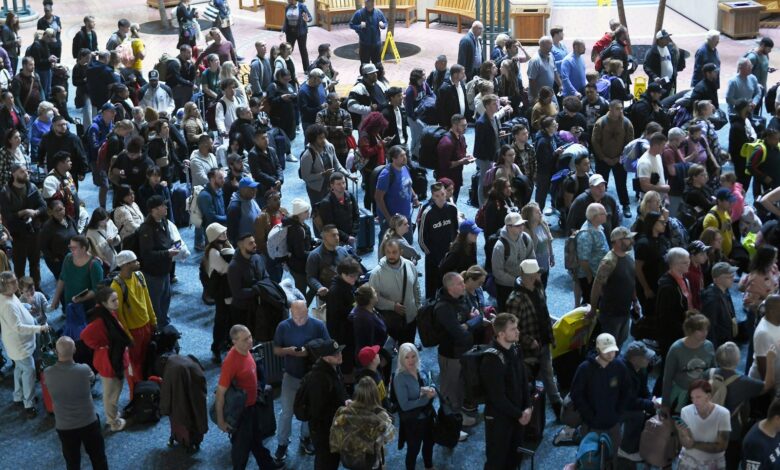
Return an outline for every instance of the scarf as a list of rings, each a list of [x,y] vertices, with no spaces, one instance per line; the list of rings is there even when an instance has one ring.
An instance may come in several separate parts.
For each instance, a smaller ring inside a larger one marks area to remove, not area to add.
[[[109,341],[109,358],[116,378],[123,378],[124,374],[124,351],[133,343],[114,315],[101,305],[97,305],[91,312],[95,319],[101,319],[104,323]]]

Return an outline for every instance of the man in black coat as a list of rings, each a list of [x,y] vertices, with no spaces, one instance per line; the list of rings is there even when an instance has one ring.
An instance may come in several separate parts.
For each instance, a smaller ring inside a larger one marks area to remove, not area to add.
[[[260,184],[257,189],[256,201],[261,208],[265,205],[265,194],[270,188],[280,192],[284,179],[284,173],[280,162],[275,150],[268,145],[268,139],[267,128],[263,127],[258,127],[254,132],[254,146],[248,156],[250,171],[253,179]]]
[[[355,195],[347,191],[347,185],[345,176],[339,172],[333,172],[329,178],[330,192],[317,206],[317,213],[322,222],[322,226],[333,225],[338,228],[340,244],[355,246],[357,233],[359,228],[359,207],[356,200]]]
[[[168,312],[172,293],[171,290],[170,275],[173,269],[173,258],[180,252],[180,248],[174,245],[168,225],[167,212],[167,204],[161,196],[156,195],[149,198],[147,202],[147,207],[149,214],[138,230],[139,258],[157,320],[158,327],[162,328],[170,323]]]
[[[405,109],[402,107],[403,99],[403,90],[399,87],[390,87],[385,93],[387,100],[387,105],[382,111],[383,117],[387,120],[388,124],[384,132],[383,137],[393,137],[389,144],[386,144],[386,148],[396,145],[402,145],[409,151],[409,142],[407,130],[407,118]]]
[[[446,79],[449,79],[449,70],[447,66],[447,56],[442,54],[437,56],[435,61],[434,68],[429,74],[426,80],[427,83],[434,93],[438,94],[440,88]]]
[[[449,128],[451,124],[451,119],[454,114],[460,114],[469,117],[471,113],[467,101],[466,87],[463,81],[466,75],[464,66],[457,64],[450,66],[450,75],[449,79],[445,79],[438,92],[436,102],[436,112],[439,125],[444,128]]]
[[[333,340],[315,339],[306,344],[306,349],[318,358],[311,370],[304,378],[306,406],[309,413],[309,427],[312,441],[315,448],[315,456],[314,469],[335,470],[339,467],[340,457],[338,453],[331,453],[329,442],[331,424],[338,408],[345,405],[348,398],[338,368],[343,363],[342,352],[346,347]]]
[[[110,100],[109,86],[114,83],[120,83],[120,77],[114,74],[113,70],[108,64],[110,57],[110,53],[103,51],[97,54],[97,60],[92,60],[86,72],[86,78],[87,92],[93,109],[100,109],[103,104]]]
[[[484,352],[480,367],[480,380],[486,393],[485,418],[486,470],[518,468],[520,461],[517,449],[522,443],[523,427],[530,422],[533,410],[522,352],[517,345],[520,335],[516,317],[508,313],[500,313],[493,321],[495,338],[491,344],[492,348]]]
[[[243,149],[247,151],[254,146],[254,138],[255,126],[254,126],[252,113],[249,107],[243,105],[236,108],[236,113],[237,117],[232,123],[228,132],[230,139],[235,139],[239,141]]]
[[[704,75],[704,79],[699,81],[695,86],[692,91],[690,98],[691,107],[696,101],[705,100],[710,100],[715,108],[715,110],[719,108],[718,94],[719,82],[718,84],[719,70],[718,66],[712,63],[708,63],[703,66],[702,70]]]
[[[648,86],[646,92],[641,95],[640,99],[631,105],[630,109],[629,118],[635,130],[639,132],[643,132],[649,122],[657,122],[667,132],[670,125],[666,112],[662,106],[661,101],[664,91],[661,85],[655,82],[651,82]]]
[[[74,37],[72,44],[72,55],[74,59],[78,59],[78,54],[81,49],[88,49],[93,52],[98,50],[98,42],[95,30],[96,23],[94,16],[84,16],[84,24]]]
[[[656,33],[655,44],[646,53],[643,65],[644,70],[648,77],[649,83],[658,83],[663,89],[663,98],[676,92],[677,73],[685,68],[685,58],[678,48],[672,42],[669,34],[663,29]]]
[[[81,181],[89,169],[86,154],[81,139],[71,132],[67,121],[62,116],[54,116],[51,129],[48,133],[44,135],[39,145],[38,155],[39,163],[49,171],[55,168],[52,158],[57,153],[62,151],[67,152],[70,156],[72,164],[71,173]]]
[[[701,292],[702,312],[710,321],[708,339],[712,342],[715,349],[726,342],[734,340],[733,327],[735,316],[735,310],[731,296],[730,291],[737,268],[725,262],[719,262],[714,265],[711,271],[713,282]]]
[[[251,233],[242,233],[238,235],[237,249],[228,267],[228,281],[232,295],[231,309],[233,313],[235,322],[247,325],[251,328],[254,324],[253,316],[257,307],[257,299],[261,291],[257,285],[261,280],[268,278],[268,276],[262,256],[256,253],[256,243]]]
[[[25,265],[29,260],[30,268],[30,275],[34,281],[36,289],[40,289],[40,250],[38,240],[38,234],[41,224],[47,213],[46,203],[35,185],[29,181],[29,175],[25,167],[15,163],[11,168],[12,181],[3,187],[0,193],[0,210],[3,222],[13,239],[13,245],[12,258],[16,277],[21,279],[25,274]]]

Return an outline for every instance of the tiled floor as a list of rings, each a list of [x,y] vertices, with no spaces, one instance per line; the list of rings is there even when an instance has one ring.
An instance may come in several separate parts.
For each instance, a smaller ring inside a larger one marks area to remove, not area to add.
[[[190,456],[179,449],[167,449],[168,423],[165,418],[158,426],[132,427],[122,433],[105,437],[111,468],[126,469],[206,469],[229,468],[229,445],[226,437],[213,426],[206,436],[200,453]],[[53,430],[53,419],[41,417],[28,422],[11,407],[12,380],[8,377],[0,383],[0,438],[4,452],[0,464],[0,469],[33,468],[63,468],[58,439]],[[184,353],[194,353],[206,366],[210,394],[214,390],[218,368],[210,363],[208,350],[213,310],[200,303],[200,286],[197,280],[198,256],[180,264],[177,272],[180,282],[175,285],[170,317],[183,333],[182,345]],[[121,16],[139,23],[158,20],[158,12],[139,1],[102,0],[57,0],[55,10],[64,21],[63,43],[67,52],[84,14],[90,13],[97,16],[99,43],[104,45]],[[457,56],[458,35],[454,27],[434,25],[429,29],[420,22],[408,29],[399,25],[396,30],[397,40],[415,43],[422,48],[420,55],[403,60],[400,65],[386,63],[388,76],[392,82],[407,83],[409,69],[417,66],[429,69],[436,55],[444,53],[453,59]],[[553,10],[552,23],[566,26],[566,43],[577,37],[583,38],[589,46],[605,31],[608,19],[617,15],[614,7],[610,9],[584,8],[563,8]],[[481,424],[469,430],[472,436],[453,451],[437,448],[433,459],[438,469],[481,469],[484,456],[484,429]],[[271,43],[282,40],[279,33],[263,30],[263,12],[238,11],[237,2],[231,1],[237,22],[234,31],[241,54],[248,58],[253,55],[253,42],[261,37]],[[574,459],[574,448],[555,448],[550,443],[558,427],[548,420],[545,439],[538,451],[535,468],[558,469]],[[704,30],[669,10],[666,14],[665,26],[682,48],[694,51],[703,40]],[[626,9],[634,44],[649,44],[655,19],[656,7],[639,6]],[[561,315],[571,308],[571,280],[562,270],[556,269],[551,275],[548,293],[552,315]],[[328,42],[335,46],[356,41],[355,33],[344,25],[338,25],[330,32],[317,28],[311,28],[308,41],[311,56],[320,42]],[[730,76],[737,58],[752,46],[752,41],[733,41],[724,37],[719,49],[724,66],[724,76]],[[175,52],[176,35],[145,35],[148,57],[146,68],[151,68],[154,58],[165,52]],[[287,167],[284,202],[287,206],[294,197],[305,197],[302,183],[297,178],[297,165],[292,164]],[[357,62],[334,58],[334,67],[342,73],[342,83],[350,83],[357,74]],[[288,468],[304,469],[313,468],[313,459],[298,454],[294,440],[289,453]],[[399,452],[394,441],[387,449],[388,469],[403,468],[403,451]],[[79,192],[90,208],[95,208],[96,192],[89,184]],[[436,371],[435,351],[428,349],[422,353],[424,368]],[[553,244],[558,259],[563,259],[563,241],[559,239]],[[459,208],[473,218],[475,209],[467,206],[462,195]],[[24,49],[30,44],[32,29],[23,29]],[[48,272],[43,286],[47,292],[53,291],[53,282]],[[367,254],[363,261],[370,267],[376,263],[375,254]],[[681,86],[690,80],[690,66],[680,77]],[[294,142],[295,154],[303,148],[300,137]],[[192,240],[191,229],[182,233],[188,242]],[[473,146],[473,134],[470,129],[467,135],[468,144]],[[266,443],[273,450],[276,444],[273,438]],[[767,29],[766,34],[775,37],[779,33]],[[102,404],[97,400],[98,411],[102,415]],[[68,57],[64,62],[72,66],[73,60]],[[122,396],[121,405],[126,404],[127,396]],[[299,433],[295,424],[293,440]],[[54,313],[55,325],[60,319]]]

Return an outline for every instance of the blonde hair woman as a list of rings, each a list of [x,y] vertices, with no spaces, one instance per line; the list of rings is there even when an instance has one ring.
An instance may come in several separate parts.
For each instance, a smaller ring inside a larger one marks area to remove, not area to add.
[[[415,263],[420,259],[420,255],[415,249],[404,237],[409,231],[411,227],[407,218],[400,214],[395,214],[390,219],[388,223],[388,228],[385,233],[378,252],[378,260],[384,256],[384,246],[387,241],[391,239],[397,240],[401,248],[401,255],[405,258]]]
[[[419,369],[420,365],[419,354],[414,344],[404,342],[399,349],[397,367],[392,384],[400,409],[399,447],[407,443],[407,451],[405,459],[406,470],[412,470],[416,468],[417,457],[422,447],[424,464],[426,469],[432,469],[434,411],[432,405],[432,400],[436,396],[436,392],[432,387],[426,386]]]

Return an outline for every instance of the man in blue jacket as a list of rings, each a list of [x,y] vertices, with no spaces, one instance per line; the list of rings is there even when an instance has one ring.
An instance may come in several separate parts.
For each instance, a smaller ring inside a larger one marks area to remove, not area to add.
[[[581,414],[583,422],[581,432],[583,436],[589,432],[608,433],[611,439],[613,449],[619,447],[621,442],[621,416],[624,410],[628,396],[628,384],[626,368],[622,362],[614,360],[619,350],[614,337],[606,332],[597,336],[596,345],[597,354],[589,357],[578,367],[573,380],[570,393],[575,408]]]
[[[317,113],[327,107],[326,102],[327,93],[322,84],[323,79],[325,75],[321,69],[315,68],[310,71],[306,82],[300,87],[298,95],[298,105],[300,112],[302,128],[305,134],[307,128],[316,122]]]
[[[380,29],[386,29],[387,20],[382,12],[374,8],[374,0],[365,0],[365,7],[355,12],[350,22],[350,27],[357,32],[359,39],[359,54],[360,62],[364,64],[370,62],[376,64],[381,63],[381,34]]]
[[[225,180],[225,175],[222,169],[216,168],[212,168],[207,173],[208,179],[208,183],[198,195],[197,201],[197,205],[202,215],[202,223],[201,227],[205,230],[211,223],[227,224],[227,219],[223,194],[223,188]]]

